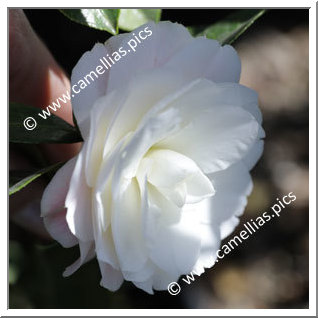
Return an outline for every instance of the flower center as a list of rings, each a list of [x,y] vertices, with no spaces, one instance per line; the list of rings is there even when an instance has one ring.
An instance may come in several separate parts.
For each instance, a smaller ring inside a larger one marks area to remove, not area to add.
[[[174,151],[166,149],[155,149],[148,152],[141,161],[137,171],[137,178],[140,184],[146,177],[149,184],[153,186],[164,196],[170,201],[180,208],[186,204],[190,204],[199,202],[208,197],[214,195],[215,191],[211,182],[202,172],[195,162],[188,157]]]

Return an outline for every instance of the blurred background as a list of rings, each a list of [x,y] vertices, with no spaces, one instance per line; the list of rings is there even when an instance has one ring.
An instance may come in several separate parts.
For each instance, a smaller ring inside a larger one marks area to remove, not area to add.
[[[252,218],[255,219],[275,203],[277,199],[292,191],[298,198],[283,210],[280,217],[271,220],[247,240],[189,285],[180,280],[181,293],[176,296],[157,291],[152,297],[126,281],[118,292],[112,293],[99,286],[100,274],[96,260],[90,262],[69,278],[62,278],[62,271],[78,257],[78,248],[65,249],[52,242],[45,241],[16,224],[10,222],[9,305],[11,309],[16,308],[308,308],[308,170],[309,130],[308,91],[308,27],[309,11],[304,9],[271,9],[253,25],[234,45],[242,59],[242,70],[241,83],[254,89],[259,93],[260,108],[263,114],[266,137],[264,154],[252,173],[254,189],[245,212],[234,235],[243,229],[243,224]],[[84,52],[91,49],[96,42],[103,42],[109,37],[108,33],[88,28],[70,21],[57,10],[32,9],[25,12],[32,26],[48,47],[68,75]],[[163,9],[162,20],[169,20],[189,26],[208,25],[221,19],[236,10],[200,9]]]

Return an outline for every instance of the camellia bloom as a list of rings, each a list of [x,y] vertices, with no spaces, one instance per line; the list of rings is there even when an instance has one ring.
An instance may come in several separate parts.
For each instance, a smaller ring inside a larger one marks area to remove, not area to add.
[[[124,56],[107,71],[72,99],[73,109],[84,140],[80,153],[64,165],[56,174],[45,190],[42,201],[42,216],[49,232],[64,248],[79,244],[80,258],[65,270],[64,275],[68,276],[93,257],[97,258],[102,276],[101,285],[115,292],[125,279],[151,294],[154,290],[165,290],[170,282],[177,281],[180,276],[194,271],[199,274],[214,264],[221,240],[231,233],[239,221],[238,217],[243,213],[252,184],[249,172],[262,154],[264,132],[261,126],[261,115],[258,105],[257,94],[252,90],[239,84],[240,70],[240,61],[234,49],[228,45],[221,47],[217,41],[199,37],[194,39],[182,25],[165,22],[146,24],[152,35],[138,45],[136,51]],[[95,69],[101,58],[117,50],[135,36],[131,33],[112,37],[104,44],[96,44],[93,49],[82,56],[72,73],[72,85]],[[134,34],[146,28],[142,25]]]

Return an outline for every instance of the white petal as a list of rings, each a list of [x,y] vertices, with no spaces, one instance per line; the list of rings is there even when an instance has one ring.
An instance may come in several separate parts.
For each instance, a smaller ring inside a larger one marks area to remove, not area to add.
[[[206,78],[218,83],[223,82],[239,82],[241,70],[241,63],[239,57],[237,53],[233,47],[228,45],[225,45],[220,48],[216,55],[211,62],[211,63],[207,68],[206,74]]]
[[[100,229],[96,230],[95,239],[96,252],[97,258],[99,261],[107,263],[113,267],[114,269],[119,270],[120,266],[115,248],[114,243],[112,231],[111,227],[108,227],[106,231],[104,231]],[[96,225],[96,228],[100,226]]]
[[[85,168],[87,184],[92,187],[96,182],[97,176],[101,167],[102,163],[103,151],[105,143],[107,128],[108,130],[111,121],[115,113],[117,108],[120,106],[121,100],[118,95],[113,92],[109,94],[98,99],[95,103],[90,116],[90,129],[89,134],[87,140],[87,144],[85,158]]]
[[[222,238],[223,239],[229,236],[234,230],[239,223],[240,221],[238,217],[236,216],[232,216],[231,218],[224,222],[220,225],[220,234]],[[244,209],[243,210],[244,212]]]
[[[142,205],[143,231],[143,235],[147,238],[146,242],[145,242],[148,248],[152,248],[154,243],[153,239],[159,234],[159,224],[163,224],[167,225],[176,224],[180,222],[181,214],[181,208],[173,201],[166,196],[150,183],[146,183],[145,191],[144,191],[142,198],[143,207]],[[151,200],[148,199],[148,193],[151,193]]]
[[[234,163],[242,159],[253,145],[258,137],[259,125],[252,115],[238,107],[226,106],[216,106],[199,113],[188,126],[172,136],[159,143],[158,146],[175,150],[189,157],[196,162],[203,172],[209,173],[225,169]]]
[[[119,158],[115,168],[112,187],[114,193],[118,192],[120,188],[125,189],[125,183],[129,184],[131,178],[135,177],[141,160],[150,148],[161,140],[174,133],[179,129],[180,118],[179,118],[177,109],[170,109],[152,118],[149,118],[148,121],[135,132],[122,150],[120,158]]]
[[[192,204],[197,203],[215,194],[215,191],[213,186],[209,179],[200,171],[197,171],[196,173],[188,177],[186,180],[187,198],[186,203],[188,204]]]
[[[241,161],[225,170],[214,173],[209,176],[216,190],[216,192],[214,196],[208,199],[210,202],[211,208],[210,212],[204,215],[202,222],[209,224],[220,224],[221,228],[221,235],[222,239],[232,232],[237,224],[237,216],[240,216],[243,212],[247,203],[247,196],[251,193],[253,185],[250,175],[247,168]]]
[[[169,107],[177,108],[180,112],[184,121],[189,122],[198,114],[214,107],[229,106],[242,108],[248,112],[261,124],[262,120],[262,116],[258,104],[258,96],[255,91],[239,84],[233,83],[215,83],[205,79],[197,79],[193,81],[185,83],[177,92],[164,98],[165,102],[160,108],[158,107],[161,103],[152,108],[157,113],[160,111]],[[262,138],[265,136],[263,130],[260,125],[260,129],[258,138]],[[147,113],[144,120],[147,119],[148,114]],[[149,113],[153,115],[150,111]]]
[[[97,42],[91,51],[87,51],[80,59],[73,69],[71,76],[71,85],[77,85],[74,90],[78,91],[81,85],[88,85],[81,89],[79,93],[72,94],[72,107],[83,137],[85,141],[89,131],[89,116],[91,109],[98,98],[104,96],[108,86],[109,72],[110,68],[104,60],[109,58],[107,54],[111,55],[116,50],[120,47],[121,43],[126,37],[123,33],[122,35],[113,36],[106,41],[105,45]],[[101,66],[105,72],[100,75],[96,70],[97,66]],[[93,71],[96,73],[91,73]],[[87,76],[89,74],[92,76]]]
[[[146,224],[155,224],[155,232],[145,231],[148,235],[144,239],[149,243],[151,243],[149,255],[152,261],[162,270],[167,272],[173,276],[176,276],[190,272],[198,257],[201,243],[200,234],[200,220],[198,217],[198,212],[196,209],[195,204],[189,204],[184,206],[181,213],[181,217],[179,223],[166,223],[164,218],[156,216],[152,207],[155,203],[154,195],[150,186],[148,188],[149,211],[147,215],[148,220]],[[161,211],[161,214],[169,214],[170,211]],[[149,218],[155,218],[157,222],[151,222]],[[160,206],[156,208],[160,211]]]
[[[147,72],[134,77],[134,80],[129,83],[129,85],[121,90],[120,94],[127,97],[124,103],[121,104],[116,113],[107,132],[107,137],[104,152],[104,156],[115,146],[117,142],[130,132],[137,129],[145,115],[150,110],[165,97],[170,94],[173,93],[184,84],[185,80],[180,74],[164,69],[158,69],[151,72]]]
[[[177,207],[181,208],[187,201],[187,188],[185,182],[182,182],[182,183],[171,189],[169,188],[162,188],[157,187],[156,189],[162,194],[170,201],[174,203]]]
[[[167,149],[154,149],[147,154],[146,158],[152,160],[151,169],[147,174],[148,181],[157,187],[162,187],[171,188],[175,186],[175,184],[183,181],[190,175],[196,173],[199,169],[194,161],[183,155],[171,150]]]
[[[76,237],[85,242],[93,240],[93,231],[91,209],[92,200],[91,189],[87,186],[85,176],[85,171],[84,169],[85,165],[84,158],[85,148],[87,144],[85,142],[81,151],[78,155],[73,174],[70,183],[69,191],[66,198],[65,205],[67,208],[67,212],[66,216],[67,222],[71,231]]]
[[[111,222],[112,197],[111,184],[114,163],[118,160],[118,156],[125,139],[120,142],[112,152],[107,159],[104,160],[99,174],[96,186],[94,190],[93,211],[94,236],[95,240],[97,258],[102,261],[109,264],[116,269],[120,268],[114,245],[112,230],[110,226]]]
[[[72,99],[72,107],[83,137],[85,140],[88,133],[87,118],[88,120],[90,111],[97,99],[105,94],[107,88],[108,76],[108,71],[100,75],[96,71],[96,66],[101,65],[100,59],[104,56],[106,56],[109,52],[103,44],[97,42],[92,50],[85,53],[80,59],[73,69],[71,76],[71,85],[77,85],[74,90],[78,91],[82,82],[78,83],[81,79],[87,86],[81,90],[78,94],[73,94]],[[91,74],[91,77],[86,77],[87,81],[85,79],[86,74],[87,76],[91,72],[96,72]],[[86,122],[86,125],[82,125]]]
[[[246,166],[248,170],[251,170],[253,168],[260,158],[263,152],[264,148],[264,141],[262,140],[258,140],[249,151],[245,156],[243,159],[243,161]]]
[[[155,271],[156,269],[156,267],[149,259],[145,264],[139,271],[135,272],[133,272],[123,271],[123,275],[125,279],[126,280],[134,282],[134,283],[139,282],[143,282],[150,279]]]
[[[180,275],[172,275],[169,273],[163,271],[157,267],[156,268],[156,269],[152,276],[148,279],[142,282],[133,282],[135,286],[139,288],[152,295],[154,293],[153,289],[161,291],[167,290],[167,288],[170,283],[178,280]]]
[[[205,268],[211,268],[214,264],[217,258],[217,254],[216,253],[220,246],[221,241],[219,225],[217,224],[201,224],[200,232],[201,234],[201,244],[200,255],[195,265],[192,270],[194,274],[201,275],[204,271]],[[209,199],[205,200],[209,202]]]
[[[147,260],[147,252],[144,240],[142,236],[141,209],[141,198],[138,185],[136,179],[132,179],[125,190],[121,191],[113,198],[112,207],[112,219],[111,223],[115,248],[120,265],[121,271],[138,271],[143,267]]]
[[[241,107],[252,114],[257,121],[261,124],[262,122],[262,115],[258,106],[258,96],[257,92],[251,89],[240,84],[234,83],[225,83],[211,84],[210,82],[210,93],[213,94],[212,101],[213,99],[213,105],[224,105]]]
[[[206,197],[213,195],[214,191],[212,184],[206,176],[202,173],[197,165],[189,158],[176,152],[169,150],[153,150],[145,157],[153,162],[147,174],[148,181],[154,185],[161,192],[168,198],[175,202],[177,206],[182,206],[186,203],[195,203]]]
[[[170,273],[165,272],[161,270],[157,270],[154,274],[152,278],[153,282],[153,288],[156,290],[167,290],[167,288],[170,283],[178,280],[180,275],[173,275]]]
[[[100,283],[102,287],[106,288],[111,291],[117,291],[120,287],[124,281],[123,276],[121,272],[115,269],[110,265],[104,262],[100,261],[98,261],[100,269],[102,276],[101,282]]]
[[[41,214],[45,226],[50,235],[64,247],[72,247],[78,243],[76,237],[71,232],[66,221],[65,199],[69,187],[71,176],[75,166],[76,158],[70,160],[62,167],[58,170],[46,188],[43,194],[41,204]]]
[[[166,21],[156,24],[152,22],[146,24],[127,34],[121,45],[126,51],[130,50],[130,53],[124,56],[111,68],[108,92],[114,89],[118,89],[122,90],[125,85],[139,73],[148,70],[156,68],[161,68],[171,57],[176,52],[192,39],[192,37],[184,26]],[[137,35],[140,31],[145,29],[147,27],[153,33],[140,43],[139,43],[134,53],[128,45],[129,40],[134,40],[134,34]]]
[[[152,279],[148,279],[147,281],[141,282],[133,282],[135,286],[143,290],[149,294],[153,295],[154,293],[152,286],[152,283],[153,285]]]
[[[94,243],[92,242],[87,242],[79,241],[80,253],[80,258],[71,265],[67,267],[63,273],[63,277],[67,277],[71,275],[80,268],[80,266],[84,264],[94,258],[95,254],[94,247]]]
[[[59,211],[65,207],[65,200],[67,193],[69,189],[70,180],[76,163],[77,157],[74,157],[65,164],[57,171],[52,179],[45,189],[42,197],[41,206],[41,216],[43,217],[48,215],[53,214]]]
[[[168,97],[163,109],[174,108],[178,110],[182,121],[182,125],[188,125],[185,129],[161,142],[157,146],[160,148],[166,148],[181,152],[195,161],[204,172],[212,172],[225,168],[234,162],[243,158],[253,145],[255,140],[264,136],[263,130],[257,121],[261,122],[261,117],[257,105],[257,96],[255,92],[237,84],[216,84],[204,79],[194,81],[180,89],[175,97],[168,102]],[[144,120],[148,120],[148,114],[144,116]],[[157,111],[163,110],[157,107]]]
[[[60,243],[63,247],[67,248],[75,246],[78,242],[77,238],[72,234],[70,230],[66,221],[66,210],[65,208],[53,214],[51,214],[44,216],[43,221],[47,231],[49,232],[53,239],[54,239]]]
[[[204,78],[209,79],[215,82],[239,82],[241,67],[240,60],[236,52],[232,47],[227,45],[223,47],[215,40],[207,39],[202,37],[198,37],[187,43],[187,45],[181,49],[171,58],[167,64],[168,67],[177,70],[183,70],[184,77],[190,80],[197,78]]]

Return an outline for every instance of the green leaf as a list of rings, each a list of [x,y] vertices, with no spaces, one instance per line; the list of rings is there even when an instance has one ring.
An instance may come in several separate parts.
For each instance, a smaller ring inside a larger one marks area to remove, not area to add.
[[[140,26],[150,21],[160,22],[161,13],[161,9],[120,9],[120,12],[118,25],[120,29],[127,31],[131,31]]]
[[[55,164],[37,171],[20,171],[18,170],[9,172],[9,195],[11,195],[19,191],[38,178],[46,173],[55,171],[63,165],[63,163],[59,163]]]
[[[197,36],[205,36],[208,38],[218,40],[222,45],[227,44],[231,44],[241,35],[259,18],[266,12],[266,10],[248,9],[242,9],[229,16],[224,20],[218,22],[208,27],[203,30],[199,27],[195,28],[189,28],[191,33]]]
[[[63,14],[71,20],[78,23],[97,29],[106,31],[114,35],[118,33],[118,25],[119,9],[64,9],[60,10]]]
[[[60,118],[52,114],[45,119],[41,118],[38,114],[41,113],[41,109],[16,103],[10,103],[9,112],[9,141],[16,143],[26,143],[30,144],[49,143],[73,143],[82,141],[82,138],[77,128],[69,124]],[[25,121],[28,117],[33,117],[26,124],[30,123],[29,129],[34,123],[34,119],[36,122],[36,127],[32,130],[26,129],[24,125]]]

